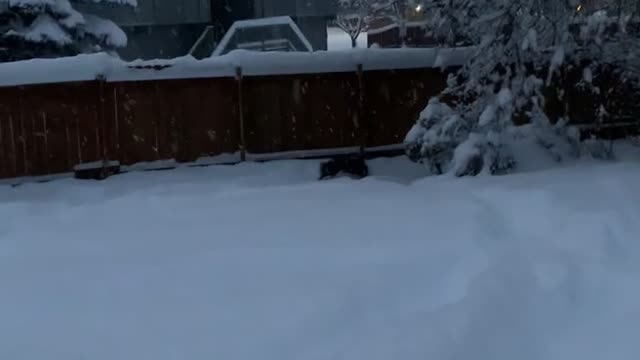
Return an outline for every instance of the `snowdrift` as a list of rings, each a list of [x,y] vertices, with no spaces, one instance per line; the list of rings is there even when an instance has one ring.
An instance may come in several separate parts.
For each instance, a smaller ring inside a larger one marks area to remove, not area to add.
[[[241,68],[244,76],[257,76],[343,72],[356,72],[358,65],[362,65],[363,70],[376,70],[445,67],[462,65],[471,53],[470,48],[453,48],[449,49],[355,49],[343,51],[322,51],[311,53],[263,53],[238,50],[222,56],[198,60],[189,56],[175,59],[125,62],[104,53],[54,59],[40,59],[0,64],[0,86],[12,86],[46,83],[89,81],[100,78],[111,82],[191,78],[226,77],[235,77],[237,68]]]
[[[591,164],[524,175],[463,179],[440,177],[418,180],[421,169],[401,159],[372,161],[370,180],[316,182],[317,162],[282,162],[123,175],[100,183],[65,181],[0,189],[0,355],[1,359],[190,360],[220,359],[231,360],[395,359],[502,360],[627,360],[639,357],[640,307],[640,168],[637,163]]]

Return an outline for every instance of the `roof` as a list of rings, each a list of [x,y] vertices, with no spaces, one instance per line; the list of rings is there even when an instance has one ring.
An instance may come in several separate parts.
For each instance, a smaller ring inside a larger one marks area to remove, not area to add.
[[[302,32],[292,19],[288,16],[265,18],[236,21],[227,32],[219,44],[213,52],[213,56],[223,55],[233,50],[237,49],[244,48],[243,44],[260,44],[271,43],[279,41],[289,43],[295,51],[301,51],[312,52],[313,48]]]
[[[93,13],[109,19],[122,26],[159,25],[193,24],[208,23],[211,21],[211,0],[137,0],[137,7],[133,8],[128,6],[108,6],[90,1],[81,2],[73,5],[79,10],[83,12]]]

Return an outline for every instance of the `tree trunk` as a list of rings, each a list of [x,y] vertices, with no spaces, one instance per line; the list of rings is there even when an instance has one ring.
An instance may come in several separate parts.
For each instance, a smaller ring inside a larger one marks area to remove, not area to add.
[[[357,38],[353,37],[351,39],[352,44],[352,48],[356,48],[357,46]]]

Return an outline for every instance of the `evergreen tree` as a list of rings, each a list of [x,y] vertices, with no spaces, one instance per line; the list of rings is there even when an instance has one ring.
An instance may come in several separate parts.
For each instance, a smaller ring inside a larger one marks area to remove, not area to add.
[[[75,4],[82,2],[73,0],[0,0],[0,61],[12,61],[36,58],[46,58],[73,55],[83,53],[101,51],[109,51],[126,46],[127,40],[125,33],[113,22],[94,15],[81,13],[74,8]],[[107,6],[136,6],[136,0],[86,0],[91,2]]]
[[[507,172],[516,165],[509,148],[510,137],[519,131],[513,125],[527,123],[529,132],[539,144],[550,150],[557,159],[579,155],[582,149],[576,132],[564,126],[567,122],[567,112],[550,115],[546,103],[551,95],[561,102],[565,90],[578,86],[601,96],[595,99],[598,113],[605,116],[612,89],[620,86],[620,82],[637,85],[640,56],[640,48],[637,33],[629,32],[626,26],[633,17],[619,8],[614,7],[588,12],[575,0],[442,0],[433,10],[440,35],[451,43],[466,39],[475,46],[474,56],[451,80],[441,98],[432,99],[407,137],[408,153],[412,159],[425,163],[436,174],[451,172],[458,176],[475,175],[481,172],[496,174]],[[567,72],[580,73],[579,77],[567,76]],[[612,78],[620,80],[615,82],[597,81]]]

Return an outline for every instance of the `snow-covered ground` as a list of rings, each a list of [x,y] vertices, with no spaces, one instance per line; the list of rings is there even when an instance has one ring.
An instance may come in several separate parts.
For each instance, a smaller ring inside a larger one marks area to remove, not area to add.
[[[327,30],[328,35],[327,42],[327,48],[329,51],[338,50],[346,50],[352,48],[351,44],[351,40],[348,34],[342,30],[338,28],[334,27],[329,27]],[[357,48],[368,48],[368,42],[367,33],[365,32],[361,33],[357,40]]]
[[[0,189],[0,359],[52,360],[65,359],[118,360],[395,359],[569,360],[638,359],[640,350],[640,162],[607,163],[590,162],[562,168],[494,178],[454,179],[447,177],[421,178],[424,170],[402,158],[372,160],[372,177],[359,181],[345,179],[317,182],[317,161],[292,161],[126,174],[100,182],[65,180]]]

